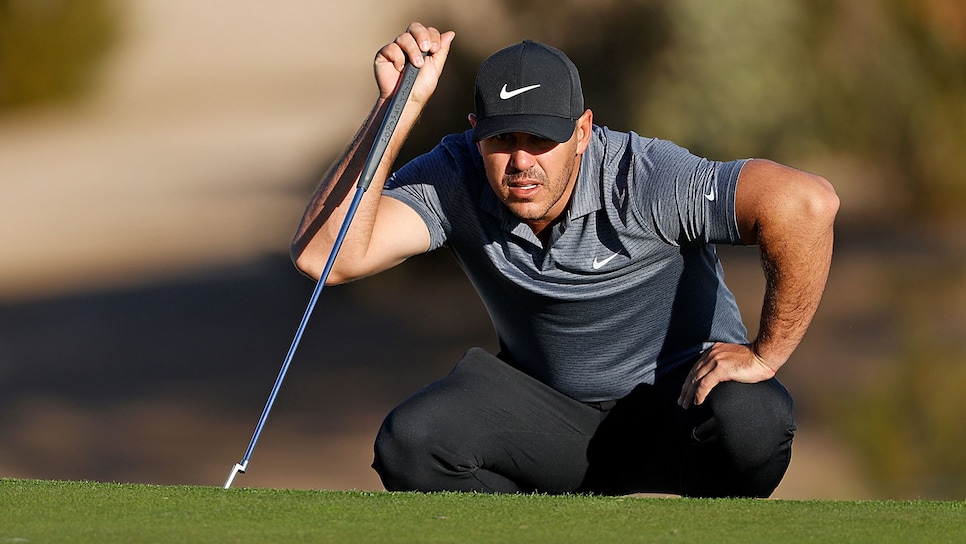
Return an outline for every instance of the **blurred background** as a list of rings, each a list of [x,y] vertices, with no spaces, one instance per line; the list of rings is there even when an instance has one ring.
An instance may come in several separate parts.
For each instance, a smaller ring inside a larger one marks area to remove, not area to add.
[[[725,3],[696,0],[500,0],[315,2],[307,0],[0,0],[0,477],[222,485],[232,465],[242,457],[314,285],[290,266],[287,245],[318,177],[353,134],[375,100],[370,64],[374,53],[415,19],[458,32],[444,80],[405,151],[403,161],[466,126],[476,65],[492,52],[526,37],[566,50],[581,69],[587,102],[598,124],[673,140],[708,158],[768,157],[831,179],[842,200],[832,273],[824,302],[805,341],[780,375],[795,397],[800,428],[790,470],[776,497],[829,499],[966,497],[966,350],[966,220],[966,4],[955,0],[733,0]],[[412,260],[388,273],[324,292],[246,473],[236,486],[381,490],[371,463],[371,442],[384,415],[410,392],[448,371],[468,346],[496,347],[483,307],[448,255],[438,251]],[[719,248],[725,268],[753,333],[764,287],[754,248]]]

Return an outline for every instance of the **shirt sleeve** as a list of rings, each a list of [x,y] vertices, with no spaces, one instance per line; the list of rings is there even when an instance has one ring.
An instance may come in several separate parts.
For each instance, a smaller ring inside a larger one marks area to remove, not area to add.
[[[431,151],[409,162],[388,178],[383,189],[383,195],[399,200],[414,210],[424,221],[430,233],[431,241],[430,250],[438,249],[447,243],[449,227],[444,201],[447,197],[447,193],[452,192],[461,177],[457,163],[444,140]]]
[[[741,244],[735,210],[735,196],[739,174],[747,159],[725,162],[714,161],[699,157],[671,142],[651,139],[640,153],[635,154],[634,181],[637,186],[639,210],[645,222],[651,224],[659,236],[673,244]]]

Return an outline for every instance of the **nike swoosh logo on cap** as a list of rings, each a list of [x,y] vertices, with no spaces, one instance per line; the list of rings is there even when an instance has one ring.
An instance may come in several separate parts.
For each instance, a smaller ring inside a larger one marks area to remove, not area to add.
[[[509,92],[505,83],[500,92],[500,99],[506,100],[514,97],[518,95],[540,87],[542,85],[538,84],[532,85],[519,88]]]

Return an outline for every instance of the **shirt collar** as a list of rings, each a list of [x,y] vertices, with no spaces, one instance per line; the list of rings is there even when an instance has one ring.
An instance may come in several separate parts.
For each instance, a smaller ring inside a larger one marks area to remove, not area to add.
[[[601,152],[596,138],[592,136],[591,141],[581,158],[580,169],[567,211],[567,221],[573,220],[590,214],[602,209],[600,166],[601,162],[599,156]]]

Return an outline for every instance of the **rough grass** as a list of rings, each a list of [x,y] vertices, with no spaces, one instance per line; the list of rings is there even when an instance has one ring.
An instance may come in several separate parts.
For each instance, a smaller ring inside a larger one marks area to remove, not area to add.
[[[528,495],[437,494],[247,489],[0,479],[0,542],[418,542],[742,542],[958,542],[966,536],[966,502],[914,501],[818,501],[734,500]]]

